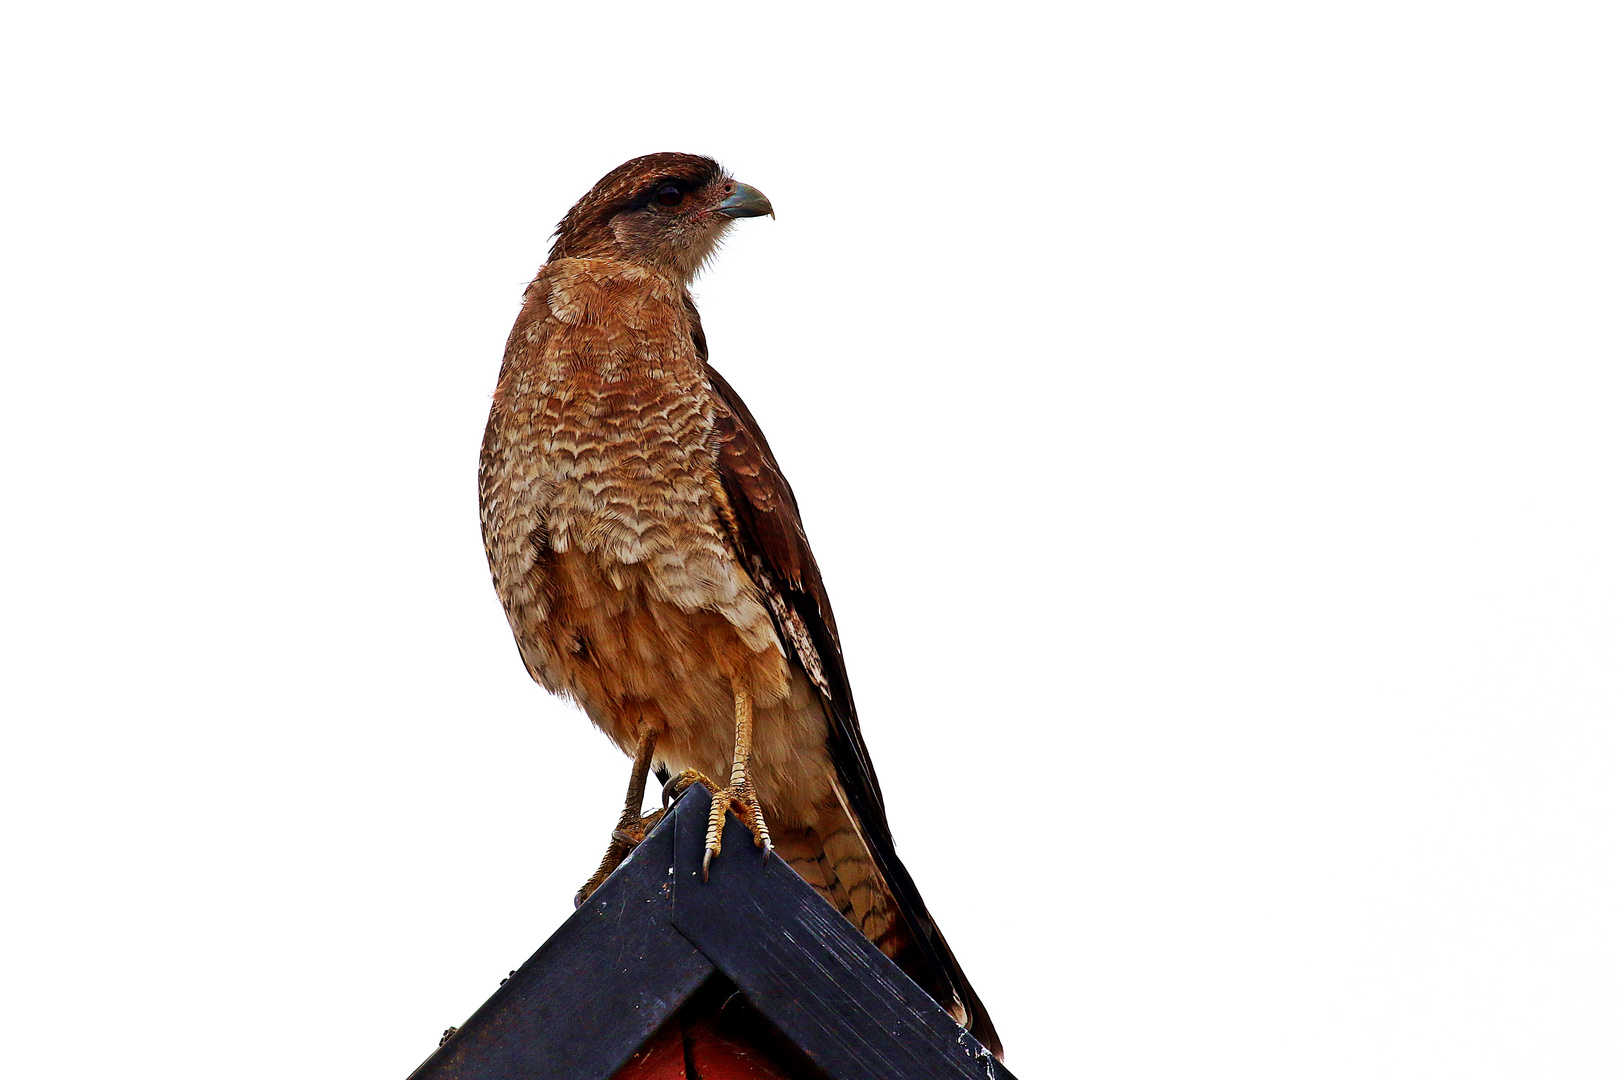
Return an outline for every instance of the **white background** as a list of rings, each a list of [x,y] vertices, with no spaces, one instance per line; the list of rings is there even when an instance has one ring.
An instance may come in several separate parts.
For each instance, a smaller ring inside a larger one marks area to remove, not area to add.
[[[4,1073],[20,1077],[373,1077],[400,1080],[562,921],[608,838],[628,765],[585,720],[527,680],[490,586],[476,522],[475,457],[506,333],[555,223],[604,171],[653,149],[710,152],[773,199],[779,219],[745,222],[697,292],[716,364],[748,399],[793,480],[838,613],[857,697],[902,854],[998,1024],[1021,1077],[1613,1077],[1620,1074],[1620,585],[1616,27],[1604,5],[1415,3],[923,7],[527,4],[27,5],[0,32],[3,132],[4,792]]]

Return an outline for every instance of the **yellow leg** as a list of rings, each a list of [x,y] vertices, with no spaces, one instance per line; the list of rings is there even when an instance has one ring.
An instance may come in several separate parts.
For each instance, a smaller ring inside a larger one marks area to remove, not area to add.
[[[769,833],[748,768],[753,738],[753,715],[751,695],[748,690],[734,683],[736,734],[733,765],[728,786],[715,794],[711,808],[706,838],[706,847],[703,865],[703,877],[706,882],[711,860],[720,854],[723,826],[727,809],[734,809],[753,835],[757,847],[762,848],[768,860],[772,847]]]
[[[648,831],[662,818],[664,811],[660,810],[644,816],[641,812],[647,777],[657,738],[657,732],[649,728],[643,734],[639,742],[622,814],[613,832],[609,847],[597,870],[575,895],[575,907],[582,905],[589,897],[612,873],[645,837]]]

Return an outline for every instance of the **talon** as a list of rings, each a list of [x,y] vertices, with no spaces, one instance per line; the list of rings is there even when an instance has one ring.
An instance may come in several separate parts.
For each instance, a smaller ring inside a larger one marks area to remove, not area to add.
[[[765,817],[752,783],[745,782],[727,787],[715,794],[711,806],[705,845],[704,881],[707,881],[707,868],[711,861],[721,853],[725,818],[728,811],[734,812],[753,836],[756,847],[763,849],[763,857],[768,860],[773,848]]]
[[[733,681],[736,725],[736,739],[729,785],[719,791],[710,785],[713,797],[708,825],[703,879],[707,882],[707,870],[712,858],[719,855],[726,813],[733,809],[753,836],[756,846],[764,850],[764,857],[768,860],[772,847],[765,817],[748,768],[753,742],[753,705],[751,696],[746,686]]]
[[[667,811],[672,802],[694,784],[700,784],[712,794],[720,790],[719,786],[702,773],[691,768],[671,777],[662,787],[662,808]]]

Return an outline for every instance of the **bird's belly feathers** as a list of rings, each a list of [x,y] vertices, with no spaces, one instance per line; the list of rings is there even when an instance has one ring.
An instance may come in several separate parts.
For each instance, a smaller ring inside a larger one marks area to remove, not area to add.
[[[609,379],[574,370],[537,396],[522,432],[502,446],[505,459],[521,463],[521,476],[486,495],[486,534],[497,584],[527,667],[541,685],[578,701],[596,724],[627,752],[632,752],[642,724],[661,730],[657,756],[676,770],[691,767],[724,780],[729,771],[734,735],[733,675],[750,688],[756,708],[756,777],[762,799],[771,804],[775,792],[812,791],[829,786],[824,717],[804,677],[790,678],[783,650],[757,588],[738,562],[721,528],[724,494],[713,466],[712,422],[699,395],[643,379]]]

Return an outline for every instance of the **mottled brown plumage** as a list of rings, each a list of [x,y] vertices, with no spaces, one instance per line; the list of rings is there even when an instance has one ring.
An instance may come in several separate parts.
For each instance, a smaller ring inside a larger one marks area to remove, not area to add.
[[[671,770],[733,777],[722,797],[746,816],[763,842],[766,826],[776,852],[999,1056],[993,1027],[895,854],[876,777],[860,733],[831,610],[790,489],[747,406],[708,363],[706,340],[687,287],[733,218],[770,212],[769,203],[704,157],[657,153],[627,163],[605,176],[560,223],[551,256],[530,286],[510,337],[484,443],[480,472],[481,516],[492,573],[527,669],[543,687],[577,701],[595,724],[638,763],[622,825],[632,831],[648,758]]]

